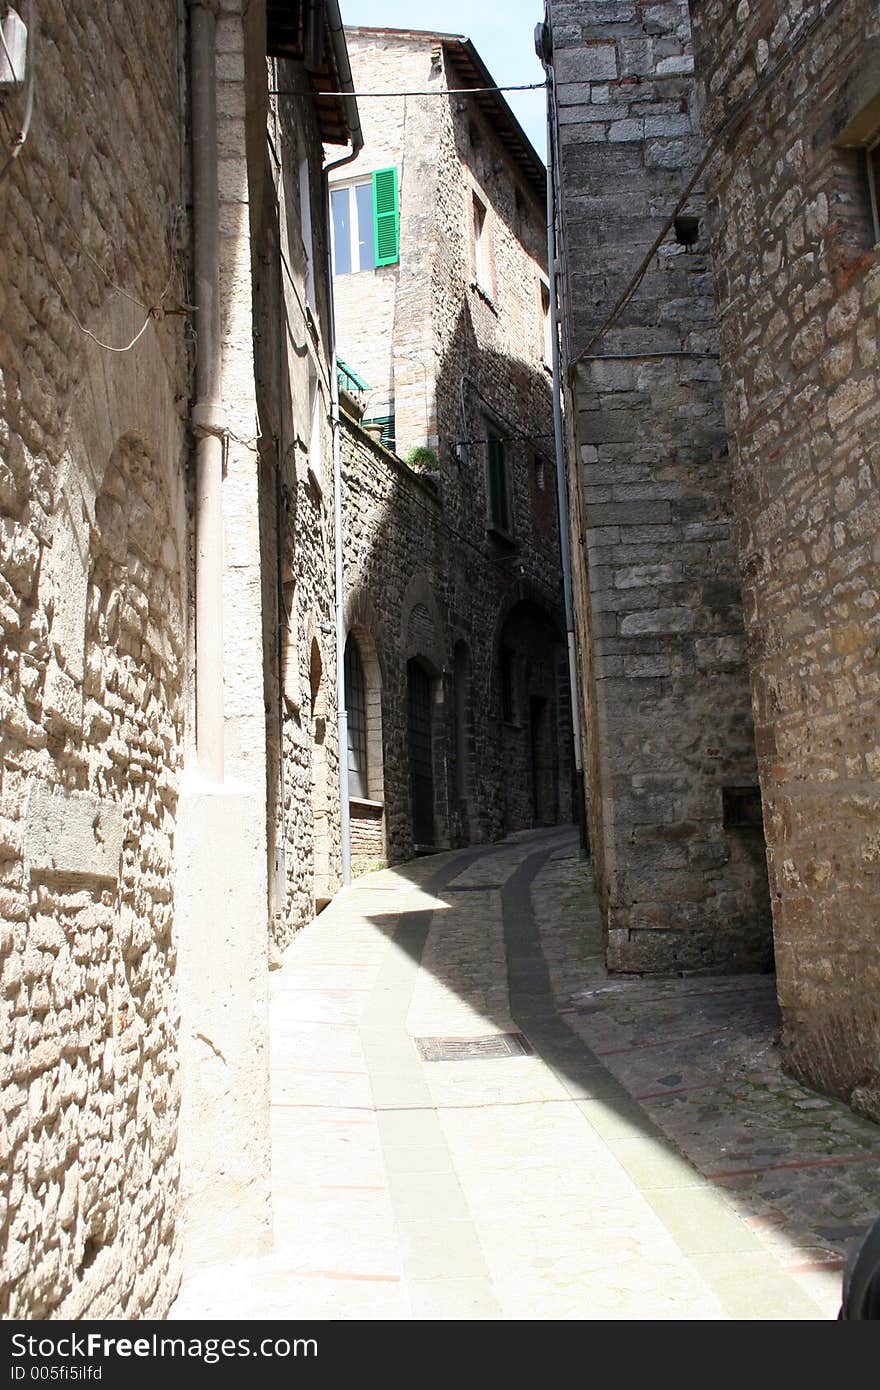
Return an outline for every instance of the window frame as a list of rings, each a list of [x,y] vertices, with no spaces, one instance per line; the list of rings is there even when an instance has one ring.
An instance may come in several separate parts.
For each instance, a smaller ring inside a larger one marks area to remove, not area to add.
[[[518,728],[516,688],[516,655],[512,647],[501,645],[498,654],[499,693],[502,724]]]
[[[325,477],[323,441],[324,434],[323,423],[326,416],[323,385],[316,367],[310,359],[309,368],[309,436],[307,452],[307,472],[319,494],[323,496],[325,484]]]
[[[508,540],[514,540],[513,520],[513,503],[509,457],[504,437],[496,423],[484,416],[486,463],[486,525],[488,530]],[[493,476],[501,480],[504,517],[498,515],[493,500],[497,490],[493,485]],[[500,459],[498,465],[493,464],[493,445],[497,445],[496,459]]]
[[[330,229],[333,276],[365,273],[376,268],[375,261],[375,202],[372,175],[369,176],[335,182],[330,187]],[[344,192],[347,196],[348,202],[350,270],[340,272],[337,265],[337,237],[335,221],[333,214],[333,198],[335,194]],[[369,237],[360,238],[360,218],[356,191],[357,187],[370,187],[371,208]],[[373,264],[361,267],[359,253],[361,240],[369,245]]]
[[[490,209],[487,201],[473,185],[470,189],[471,196],[470,219],[473,250],[473,264],[474,284],[490,301],[494,299],[494,283],[491,244]]]
[[[298,173],[300,208],[300,228],[306,262],[306,273],[305,294],[307,307],[314,314],[316,307],[315,257],[314,248],[314,234],[311,211],[311,171],[308,155],[300,159]]]
[[[347,722],[347,782],[349,798],[368,799],[369,775],[367,684],[363,663],[357,640],[353,633],[349,633],[346,639],[343,655]]]
[[[369,174],[333,182],[330,186],[330,231],[333,277],[370,272],[399,263],[400,231],[399,179],[397,166],[387,166],[373,171]],[[337,264],[337,237],[332,198],[338,193],[346,193],[348,202],[349,246],[350,270],[339,271]],[[393,206],[380,214],[377,210],[377,176],[392,175]],[[393,255],[380,256],[379,222],[390,217],[394,220]],[[370,224],[368,233],[362,235],[357,188],[370,187]],[[360,247],[362,243],[370,248],[371,265],[360,265]]]
[[[553,326],[551,292],[550,282],[541,275],[539,279],[539,301],[541,316],[542,344],[541,348],[543,365],[552,371],[553,365]]]
[[[865,146],[865,159],[870,215],[871,213],[874,246],[880,245],[880,132],[876,137]]]

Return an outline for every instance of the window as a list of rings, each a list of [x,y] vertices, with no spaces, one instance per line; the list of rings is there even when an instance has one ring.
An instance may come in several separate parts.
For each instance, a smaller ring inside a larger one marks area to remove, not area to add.
[[[865,149],[866,172],[870,212],[872,221],[873,239],[875,245],[880,241],[880,138]]]
[[[516,228],[521,237],[527,226],[527,212],[525,199],[521,190],[517,187],[514,194],[515,212]]]
[[[836,92],[827,118],[819,126],[813,138],[814,148],[821,148],[827,140],[838,148],[829,200],[834,204],[834,220],[839,242],[841,225],[852,232],[853,250],[860,252],[869,237],[868,245],[873,246],[880,242],[880,81],[878,77],[878,52],[876,43],[865,43],[855,53],[853,63]]]
[[[303,159],[299,166],[299,188],[301,233],[306,259],[306,300],[308,307],[314,310],[315,301],[314,251],[311,212],[310,181],[310,171],[308,159]]]
[[[491,427],[487,425],[487,472],[488,494],[488,518],[490,528],[501,532],[506,535],[511,534],[511,515],[506,458],[504,440],[492,431]]]
[[[551,311],[550,294],[549,284],[542,281],[540,287],[542,323],[542,342],[543,360],[545,365],[552,368],[553,360],[552,334],[553,330]]]
[[[476,283],[487,295],[491,295],[490,263],[487,225],[486,227],[487,207],[474,192],[472,209],[474,245],[474,271]]]
[[[367,798],[367,726],[366,693],[364,674],[356,639],[350,635],[346,642],[344,656],[344,675],[347,713],[348,717],[348,774],[349,796]]]
[[[391,410],[386,413],[380,413],[365,417],[362,422],[364,427],[377,432],[381,429],[379,440],[383,446],[393,452],[396,450],[395,413]]]
[[[499,676],[502,718],[505,723],[515,723],[515,703],[514,656],[512,651],[508,648],[502,647],[499,653]]]
[[[334,187],[331,191],[331,218],[334,273],[339,276],[373,269],[380,266],[396,263],[399,258],[399,213],[397,169],[376,170],[369,179]]]
[[[317,373],[310,367],[309,379],[309,402],[310,420],[308,458],[308,470],[313,480],[323,492],[324,476],[322,442],[322,418],[324,413],[323,394]]]
[[[546,484],[546,478],[545,461],[542,455],[535,454],[533,460],[535,485],[538,491],[544,491]]]

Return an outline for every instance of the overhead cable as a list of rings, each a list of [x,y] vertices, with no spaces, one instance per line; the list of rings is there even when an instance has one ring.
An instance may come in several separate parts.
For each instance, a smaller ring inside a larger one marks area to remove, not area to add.
[[[347,95],[352,96],[356,99],[422,96],[436,96],[468,95],[514,91],[526,91],[542,89],[546,86],[546,81],[536,83],[477,87],[468,87],[455,89],[441,88],[389,91],[359,91],[348,93],[334,91],[270,89],[269,96],[295,97],[310,96],[317,98],[340,98]]]
[[[604,336],[620,315],[649,270],[653,258],[683,209],[707,166],[724,139],[743,123],[756,103],[769,89],[807,41],[841,4],[844,0],[829,0],[828,4],[806,26],[794,42],[789,45],[777,61],[750,93],[736,103],[729,114],[721,123],[685,188],[642,262],[602,324],[593,334],[583,349],[568,362],[568,371],[590,355],[593,348]]]

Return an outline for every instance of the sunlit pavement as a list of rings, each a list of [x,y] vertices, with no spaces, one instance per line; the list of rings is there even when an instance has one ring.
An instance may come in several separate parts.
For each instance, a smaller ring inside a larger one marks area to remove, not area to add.
[[[602,965],[600,921],[588,870],[571,831],[519,835],[501,844],[428,858],[359,879],[298,936],[272,980],[272,1062],[274,1251],[268,1256],[191,1272],[171,1315],[176,1318],[483,1319],[823,1319],[837,1316],[844,1254],[880,1209],[880,1128],[785,1078],[778,1061],[776,1001],[770,976],[644,980],[609,978]],[[501,1035],[521,1035],[532,1053],[507,1055]]]

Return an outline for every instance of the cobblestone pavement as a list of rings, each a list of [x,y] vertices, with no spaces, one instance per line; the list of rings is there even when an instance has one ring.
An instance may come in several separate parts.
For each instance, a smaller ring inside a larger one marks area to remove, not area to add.
[[[842,1262],[854,1239],[880,1210],[880,1128],[789,1080],[779,1066],[774,986],[770,976],[646,979],[609,978],[602,965],[601,926],[588,870],[569,831],[518,835],[498,845],[427,858],[359,879],[297,937],[273,979],[272,1036],[274,1251],[268,1256],[193,1272],[185,1281],[172,1318],[479,1319],[824,1319],[838,1313]],[[484,1056],[460,1043],[524,1034],[531,1055]],[[459,1040],[453,1060],[423,1060],[416,1039]]]

